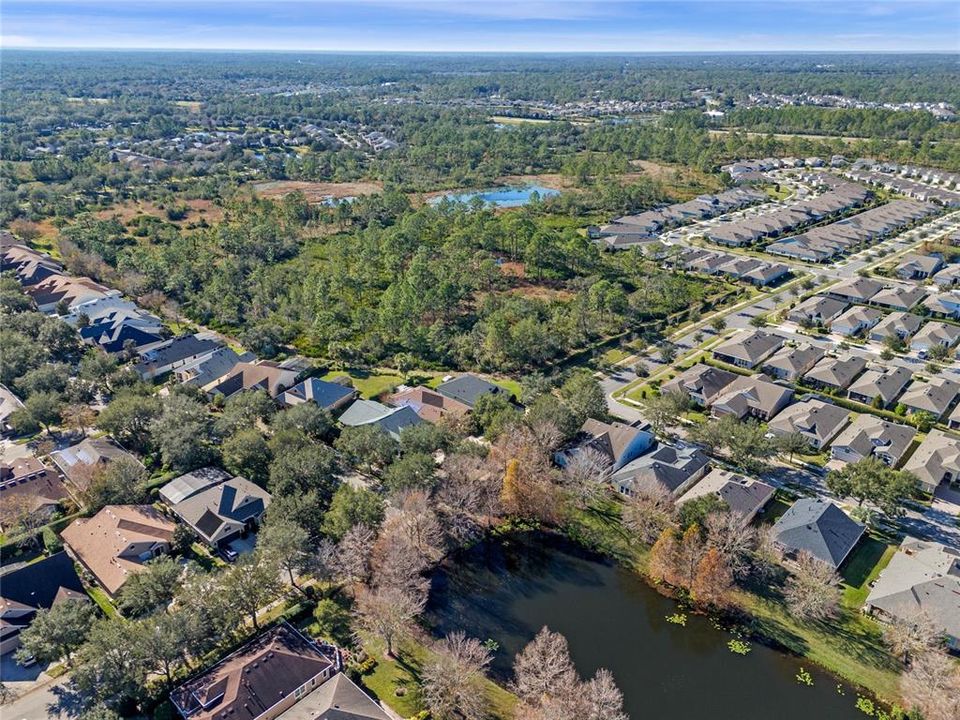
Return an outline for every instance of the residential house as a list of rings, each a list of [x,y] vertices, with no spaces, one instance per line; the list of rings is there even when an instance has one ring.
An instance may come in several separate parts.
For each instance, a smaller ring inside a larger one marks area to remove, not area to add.
[[[894,312],[882,319],[870,332],[870,339],[882,343],[893,336],[904,342],[910,339],[920,328],[923,322],[922,318],[914,314],[902,312]]]
[[[903,257],[900,263],[896,266],[895,271],[898,276],[903,280],[923,280],[932,276],[938,272],[943,266],[943,262],[940,257],[933,255],[920,255],[911,253]]]
[[[845,391],[857,376],[866,369],[866,362],[862,357],[849,354],[842,358],[830,356],[824,358],[814,366],[814,368],[803,376],[803,384],[809,387],[836,392]]]
[[[857,416],[851,424],[837,436],[831,447],[831,456],[834,460],[845,463],[854,463],[869,457],[875,457],[891,467],[897,467],[916,436],[916,430],[912,427],[890,422],[869,414],[862,414]]]
[[[939,543],[906,537],[887,565],[872,584],[865,605],[865,610],[884,619],[910,624],[923,616],[943,630],[949,649],[960,651],[960,550]]]
[[[284,622],[265,631],[213,666],[174,689],[170,695],[171,703],[185,720],[220,720],[226,718],[274,720],[332,678],[340,668],[340,660],[336,649],[322,647],[302,634],[288,623]],[[349,714],[337,712],[327,716],[330,720],[349,720]]]
[[[766,374],[778,379],[794,382],[814,367],[827,354],[824,350],[808,343],[801,343],[796,345],[786,346],[780,350],[763,363],[762,370]]]
[[[714,495],[724,502],[730,512],[740,517],[743,526],[748,525],[762,508],[773,498],[775,491],[773,487],[761,481],[721,469],[715,468],[675,501],[678,506],[695,499],[709,495]]]
[[[239,355],[231,348],[226,346],[222,346],[194,360],[173,369],[173,375],[179,383],[190,386],[202,388],[227,375],[241,362],[251,362],[256,358],[249,352]]]
[[[471,409],[468,405],[443,395],[424,386],[410,387],[400,386],[397,391],[385,398],[385,402],[393,407],[410,407],[424,421],[435,423],[445,420],[455,421],[469,413]]]
[[[939,316],[954,319],[960,319],[960,291],[953,290],[949,292],[934,293],[924,299],[923,306],[933,314]]]
[[[284,368],[274,362],[263,361],[254,363],[246,362],[240,362],[235,367],[222,377],[215,380],[203,388],[206,393],[211,396],[221,395],[226,398],[240,391],[253,390],[265,390],[270,397],[275,398],[287,389],[295,384],[298,373],[296,370]]]
[[[111,597],[115,597],[129,576],[142,571],[149,560],[169,552],[176,525],[150,505],[107,505],[92,517],[77,519],[60,533],[67,552],[89,572],[97,582]]]
[[[660,387],[662,393],[679,392],[686,394],[695,405],[702,407],[709,407],[725,388],[740,376],[735,373],[701,363],[697,363]]]
[[[69,494],[58,474],[39,460],[31,456],[21,456],[8,462],[0,462],[0,530],[7,531],[12,523],[16,523],[21,517],[38,515],[49,516],[54,512],[63,500],[69,498]]]
[[[912,377],[911,373],[907,368],[900,366],[880,367],[869,369],[851,385],[848,391],[848,397],[856,401],[882,408],[887,408],[896,400],[910,382]]]
[[[908,311],[916,306],[926,297],[927,293],[923,288],[915,285],[891,285],[878,292],[869,299],[869,304],[893,310]]]
[[[51,275],[45,279],[33,285],[24,287],[24,292],[32,298],[36,304],[39,311],[46,314],[52,314],[57,312],[60,307],[68,310],[88,302],[111,295],[119,296],[121,292],[101,285],[88,278],[79,278],[62,275]]]
[[[933,428],[927,435],[917,449],[905,464],[904,469],[916,476],[922,489],[932,495],[942,483],[960,484],[960,437]]]
[[[883,284],[877,280],[861,277],[856,277],[841,282],[826,289],[826,295],[850,303],[865,303],[883,289]]]
[[[812,295],[788,312],[787,319],[802,325],[816,326],[821,325],[828,325],[842,314],[850,306],[847,302],[824,295]]]
[[[901,397],[899,403],[905,407],[909,413],[926,412],[938,420],[944,416],[960,394],[960,383],[944,377],[933,377],[924,383],[918,380],[913,381]]]
[[[796,433],[800,435],[816,450],[824,449],[849,422],[850,412],[838,406],[815,399],[807,399],[788,406],[768,422],[768,429],[773,433],[781,436]]]
[[[150,380],[209,355],[213,351],[222,346],[221,342],[212,335],[195,334],[174,338],[140,348],[138,352],[137,361],[132,367],[142,380]]]
[[[114,440],[108,437],[88,438],[72,446],[51,453],[50,457],[65,478],[81,493],[86,491],[100,469],[121,457],[138,464],[143,465],[137,458],[125,450]]]
[[[339,418],[340,423],[347,427],[354,427],[366,425],[372,425],[378,427],[396,440],[399,440],[402,429],[424,422],[414,409],[408,406],[392,408],[373,400],[358,399],[351,404]]]
[[[882,312],[875,308],[860,306],[852,307],[831,323],[830,330],[835,333],[849,337],[860,335],[877,325],[884,316]]]
[[[731,383],[713,403],[712,410],[713,416],[732,415],[738,418],[752,417],[764,421],[774,416],[791,402],[794,390],[765,380],[757,376],[741,376]]]
[[[865,526],[851,518],[832,502],[818,498],[803,498],[796,501],[777,521],[771,529],[775,544],[792,556],[804,551],[835,569],[839,568],[855,547],[866,530]]]
[[[464,404],[472,409],[480,397],[487,395],[502,395],[513,401],[513,395],[500,386],[485,380],[473,374],[463,374],[440,383],[435,389],[440,394]]]
[[[32,622],[39,610],[48,610],[63,602],[75,601],[88,602],[89,598],[75,570],[72,559],[63,551],[34,562],[26,563],[3,574],[0,586],[0,656],[17,649],[20,645],[20,635]]]
[[[159,494],[171,511],[196,533],[205,543],[214,548],[221,548],[245,533],[257,529],[271,501],[271,494],[243,477],[236,477],[216,468],[204,468],[179,477],[162,487]]]
[[[389,715],[380,704],[369,696],[344,673],[340,672],[289,709],[279,715],[276,720],[393,720],[393,716]]]
[[[650,452],[628,463],[611,475],[610,482],[620,493],[629,496],[645,493],[655,493],[664,492],[675,497],[680,496],[699,479],[704,476],[709,466],[709,458],[697,447],[683,443],[673,444],[660,443]]]
[[[358,397],[358,391],[351,385],[348,377],[344,376],[334,381],[327,381],[316,378],[309,378],[292,387],[278,396],[277,400],[282,406],[290,407],[307,402],[311,402],[321,408],[332,412],[346,405]]]
[[[764,262],[758,267],[754,268],[742,274],[739,279],[752,283],[754,286],[764,287],[780,281],[790,275],[791,271],[789,267],[780,263],[769,264]]]
[[[557,455],[558,464],[565,465],[578,453],[589,449],[599,454],[607,464],[607,468],[611,471],[618,470],[650,449],[655,442],[653,434],[647,429],[616,421],[609,423],[589,418],[584,423],[568,448]]]
[[[937,321],[932,321],[926,323],[912,338],[910,345],[912,351],[925,354],[938,345],[947,348],[952,348],[960,339],[960,327]]]
[[[933,283],[943,290],[948,290],[953,288],[960,283],[960,264],[950,264],[938,271],[932,278]]]
[[[10,415],[23,407],[23,404],[17,396],[5,386],[0,383],[0,437],[5,437],[14,433],[13,429],[9,422]]]
[[[738,367],[750,369],[754,368],[782,347],[785,341],[781,336],[760,330],[739,333],[712,350],[713,356],[716,360]]]
[[[21,244],[16,243],[12,236],[4,231],[0,231],[0,271],[13,273],[20,284],[25,287],[35,285],[53,276],[62,275],[63,269],[61,265],[52,260],[49,255],[39,252]]]

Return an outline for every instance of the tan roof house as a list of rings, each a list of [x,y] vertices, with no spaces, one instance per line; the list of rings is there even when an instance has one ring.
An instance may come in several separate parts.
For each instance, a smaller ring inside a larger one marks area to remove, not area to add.
[[[741,376],[727,387],[712,405],[712,411],[715,416],[729,414],[739,418],[754,417],[764,421],[771,418],[788,405],[793,396],[793,390],[755,376],[745,377]]]
[[[905,465],[904,469],[915,475],[926,492],[933,493],[941,483],[960,483],[960,437],[933,428]]]
[[[875,457],[891,467],[897,467],[913,440],[917,431],[912,427],[890,422],[869,414],[861,414],[835,439],[831,447],[831,455],[834,460],[845,463],[855,463],[864,458]]]
[[[776,435],[800,434],[814,449],[821,449],[827,446],[848,423],[851,413],[845,409],[820,400],[808,399],[790,405],[768,422],[768,429]]]
[[[87,569],[111,597],[115,596],[130,575],[142,571],[146,562],[169,551],[176,525],[150,505],[108,505],[92,517],[77,519],[62,532],[62,538],[69,553],[83,566]]]

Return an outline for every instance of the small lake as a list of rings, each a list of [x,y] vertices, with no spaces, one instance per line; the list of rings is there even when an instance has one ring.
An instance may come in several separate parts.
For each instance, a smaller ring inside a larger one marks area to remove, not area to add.
[[[456,192],[445,193],[430,200],[430,204],[436,204],[445,199],[454,202],[468,203],[475,198],[481,199],[484,203],[503,208],[518,207],[528,204],[535,194],[542,198],[559,195],[559,190],[539,185],[528,185],[520,187],[504,187],[460,193]]]
[[[554,539],[525,537],[481,545],[455,560],[456,567],[435,578],[427,618],[439,635],[460,629],[481,640],[494,639],[499,645],[491,668],[499,680],[509,679],[514,656],[545,625],[565,635],[580,676],[589,677],[601,666],[610,669],[624,694],[625,708],[632,720],[652,718],[735,720],[861,720],[865,716],[855,709],[856,692],[845,686],[842,697],[837,690],[837,679],[810,664],[752,641],[749,655],[735,655],[726,647],[732,635],[714,628],[708,618],[688,614],[685,627],[668,623],[665,618],[677,611],[677,604],[654,591],[639,576]],[[801,685],[794,678],[802,665],[813,675],[814,686]]]

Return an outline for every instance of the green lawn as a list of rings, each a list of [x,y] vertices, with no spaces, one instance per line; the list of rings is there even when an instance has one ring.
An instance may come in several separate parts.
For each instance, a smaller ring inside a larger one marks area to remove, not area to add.
[[[881,539],[868,535],[859,544],[844,566],[841,574],[843,579],[843,604],[851,610],[859,611],[862,607],[870,590],[869,583],[875,580],[880,573],[889,563],[899,546],[886,543]]]
[[[373,638],[365,638],[364,646],[378,661],[374,671],[362,677],[362,684],[378,698],[403,717],[409,718],[423,709],[418,692],[418,681],[420,670],[430,657],[430,650],[413,640],[405,640],[397,644],[395,660],[383,659],[383,645]],[[512,718],[516,699],[513,695],[487,679],[484,683],[490,707],[489,717],[495,720],[508,720]],[[397,694],[398,688],[403,688],[401,696]]]
[[[348,371],[333,371],[326,374],[320,379],[327,380],[332,380],[338,377],[348,376],[363,398],[369,399],[377,397],[391,390],[404,382],[404,377],[394,373],[378,373],[352,369]]]
[[[116,609],[109,599],[105,592],[99,587],[95,586],[87,587],[87,593],[90,597],[101,609],[107,617],[115,617],[119,614]]]

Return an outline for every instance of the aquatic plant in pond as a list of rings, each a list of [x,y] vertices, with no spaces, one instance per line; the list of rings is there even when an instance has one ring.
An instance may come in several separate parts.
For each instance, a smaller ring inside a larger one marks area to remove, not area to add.
[[[666,616],[667,622],[681,626],[685,626],[687,621],[687,616],[683,613],[676,613]]]
[[[751,650],[749,643],[736,639],[728,642],[728,647],[732,653],[742,655],[747,655]]]
[[[813,686],[813,679],[810,673],[804,668],[800,668],[799,672],[797,673],[796,678],[797,682],[809,686]]]

